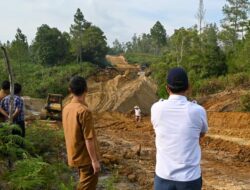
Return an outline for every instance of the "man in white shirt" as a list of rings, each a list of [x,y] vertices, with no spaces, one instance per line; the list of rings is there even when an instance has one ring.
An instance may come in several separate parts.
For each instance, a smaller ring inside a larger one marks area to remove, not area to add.
[[[134,107],[135,113],[135,120],[136,122],[140,122],[141,120],[141,111],[139,107],[140,106],[136,106]]]
[[[151,109],[151,121],[155,131],[156,137],[155,141],[157,150],[156,157],[156,163],[154,187],[155,190],[201,190],[202,182],[200,165],[201,155],[201,151],[199,143],[199,139],[207,132],[208,128],[206,112],[204,108],[193,102],[189,102],[185,96],[185,94],[189,86],[187,74],[182,68],[174,68],[169,71],[167,78],[167,90],[170,96],[167,100],[161,100],[153,105]]]

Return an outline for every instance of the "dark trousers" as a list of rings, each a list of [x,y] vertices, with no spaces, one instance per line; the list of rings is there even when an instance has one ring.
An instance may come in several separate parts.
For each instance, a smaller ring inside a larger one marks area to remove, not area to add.
[[[154,190],[201,190],[202,186],[202,177],[201,177],[198,179],[193,181],[183,182],[169,180],[163,179],[156,175],[155,174],[154,185]]]
[[[13,132],[13,134],[21,135],[23,137],[25,137],[25,121],[14,121],[14,124],[18,125],[21,129],[22,133],[21,131],[21,134],[19,133]]]

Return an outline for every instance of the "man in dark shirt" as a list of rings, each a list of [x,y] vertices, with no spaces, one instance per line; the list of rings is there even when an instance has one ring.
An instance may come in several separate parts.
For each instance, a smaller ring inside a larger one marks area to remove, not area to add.
[[[24,109],[23,111],[24,104],[22,98],[20,97],[22,89],[21,85],[17,83],[15,83],[14,86],[14,112],[12,113],[13,119],[13,123],[18,125],[21,128],[22,132],[21,136],[24,137],[25,137],[25,128],[24,113]],[[10,114],[9,106],[10,102],[10,95],[7,95],[1,102],[1,106],[6,113]]]
[[[6,80],[2,82],[2,84],[0,92],[0,105],[1,105],[1,101],[8,95],[9,95],[10,91],[10,82]],[[0,122],[4,122],[8,117],[8,114],[1,108],[3,107],[0,107]]]

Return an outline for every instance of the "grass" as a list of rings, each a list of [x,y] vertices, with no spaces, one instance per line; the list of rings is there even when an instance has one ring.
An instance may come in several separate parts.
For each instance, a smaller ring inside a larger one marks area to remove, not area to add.
[[[102,181],[101,182],[101,187],[102,187],[106,190],[119,190],[116,187],[116,185],[119,181],[119,175],[117,170],[114,170],[112,173],[112,174]]]

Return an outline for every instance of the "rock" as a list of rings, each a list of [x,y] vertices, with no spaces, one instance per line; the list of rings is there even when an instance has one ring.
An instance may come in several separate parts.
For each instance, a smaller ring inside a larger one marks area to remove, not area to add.
[[[136,180],[136,175],[135,174],[131,174],[127,176],[129,181],[131,182],[135,182]]]
[[[107,153],[105,154],[102,155],[102,156],[104,160],[107,159],[105,160],[109,160],[110,163],[113,164],[118,164],[119,162],[119,157],[113,154]],[[109,161],[106,161],[107,163]]]
[[[127,152],[126,153],[124,156],[125,159],[134,159],[135,157],[135,153],[131,151]]]
[[[137,145],[136,144],[133,148],[132,146],[132,151],[136,154],[134,155],[140,156],[141,152],[141,144]]]

